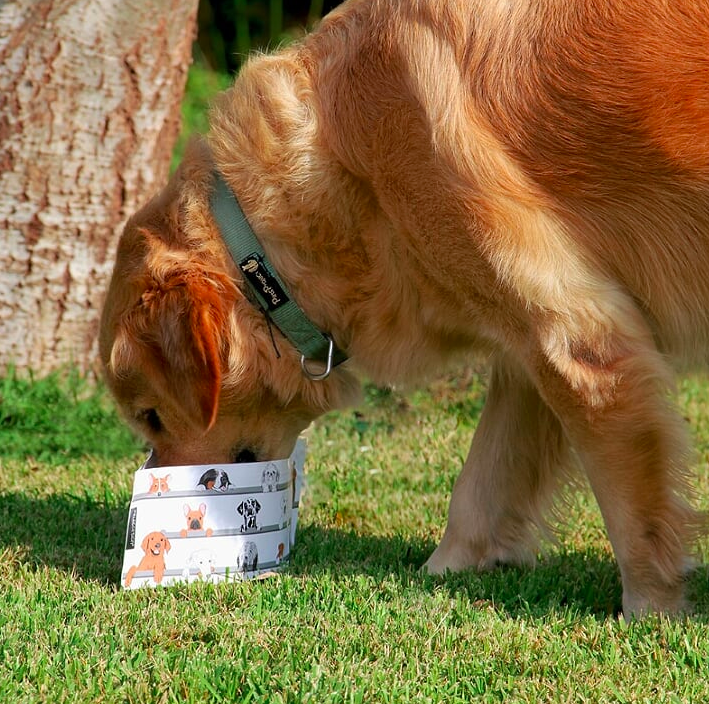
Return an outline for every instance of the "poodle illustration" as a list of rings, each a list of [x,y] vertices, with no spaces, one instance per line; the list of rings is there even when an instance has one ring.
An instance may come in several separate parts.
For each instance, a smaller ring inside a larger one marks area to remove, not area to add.
[[[240,528],[240,532],[245,532],[258,530],[257,516],[259,511],[261,510],[261,505],[256,498],[250,497],[241,502],[237,507],[237,511],[243,518],[243,524]]]
[[[170,540],[161,532],[155,531],[146,535],[142,542],[141,547],[145,554],[137,566],[132,566],[128,571],[125,578],[125,586],[129,588],[136,572],[151,572],[153,580],[157,585],[161,583],[165,570],[165,553],[169,552],[171,548]]]
[[[159,496],[170,491],[168,483],[171,478],[170,473],[163,477],[155,477],[152,473],[149,475],[151,483],[148,492],[150,494]]]
[[[214,531],[210,528],[204,528],[204,517],[208,508],[205,503],[201,503],[198,509],[192,509],[188,504],[184,504],[183,508],[186,519],[187,527],[180,531],[180,536],[184,538],[191,534],[199,532],[204,532],[208,538]]]
[[[279,471],[275,464],[269,462],[262,472],[262,490],[264,493],[277,491],[277,486],[279,478]]]
[[[253,541],[248,541],[244,543],[239,552],[236,559],[236,571],[243,573],[250,571],[256,571],[258,563],[258,551],[257,546]]]

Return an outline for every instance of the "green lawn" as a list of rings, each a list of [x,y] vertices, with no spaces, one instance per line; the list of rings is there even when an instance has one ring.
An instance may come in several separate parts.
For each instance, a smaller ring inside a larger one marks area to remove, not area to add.
[[[442,533],[450,489],[463,459],[484,398],[484,385],[477,375],[460,375],[406,397],[371,389],[359,410],[331,414],[312,427],[298,535],[289,571],[267,581],[122,592],[119,581],[131,475],[144,456],[140,444],[125,433],[107,398],[74,378],[26,383],[10,377],[0,384],[0,702],[315,702],[698,702],[709,701],[708,569],[700,567],[688,585],[698,604],[695,616],[673,621],[652,618],[627,624],[617,618],[621,587],[594,501],[584,489],[570,495],[558,545],[547,547],[535,569],[500,569],[484,575],[465,574],[443,579],[421,575],[418,570]],[[709,381],[694,377],[681,383],[680,403],[698,438],[697,504],[709,505]],[[707,541],[700,546],[700,561],[707,561]],[[31,458],[20,456],[25,443]]]

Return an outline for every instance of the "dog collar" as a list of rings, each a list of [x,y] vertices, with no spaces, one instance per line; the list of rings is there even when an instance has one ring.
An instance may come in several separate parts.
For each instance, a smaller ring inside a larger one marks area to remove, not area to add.
[[[247,220],[233,192],[219,172],[214,171],[214,188],[211,199],[211,209],[225,243],[235,264],[241,271],[258,304],[268,317],[301,354],[301,366],[305,375],[314,380],[322,380],[328,376],[332,368],[348,359],[346,354],[337,348],[331,336],[323,332],[314,325],[295,301],[270,261]],[[318,361],[327,365],[323,373],[312,373],[308,367],[308,360]]]

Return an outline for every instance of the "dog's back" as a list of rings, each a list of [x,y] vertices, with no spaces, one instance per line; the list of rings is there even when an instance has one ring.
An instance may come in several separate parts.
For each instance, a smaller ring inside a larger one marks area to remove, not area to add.
[[[411,221],[436,233],[436,242],[406,241],[421,261],[435,259],[439,277],[459,281],[465,270],[476,272],[480,246],[495,251],[493,265],[505,261],[496,272],[514,283],[531,303],[559,307],[598,275],[625,292],[640,304],[663,351],[689,362],[705,362],[709,343],[709,179],[709,4],[692,0],[532,0],[528,1],[429,2],[360,3],[336,16],[310,44],[318,79],[325,87],[320,93],[327,141],[353,173],[372,181],[380,202],[407,230]],[[467,230],[474,248],[470,257],[460,250],[460,231]],[[540,270],[550,279],[570,281],[567,288],[537,280]],[[332,54],[332,43],[349,42],[351,48]]]

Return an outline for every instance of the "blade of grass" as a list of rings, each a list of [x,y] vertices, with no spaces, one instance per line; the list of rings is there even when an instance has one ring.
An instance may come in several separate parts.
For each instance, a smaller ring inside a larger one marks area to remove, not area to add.
[[[323,10],[324,0],[311,0],[310,7],[308,15],[308,26],[310,27],[316,23],[322,16]]]
[[[249,7],[248,0],[235,0],[236,20],[236,28],[237,50],[242,60],[251,52],[252,46],[249,23]]]
[[[270,44],[273,48],[280,42],[283,31],[283,0],[270,0],[269,9],[269,22]]]

